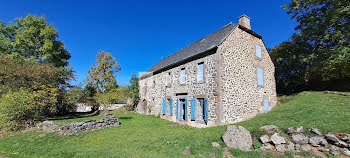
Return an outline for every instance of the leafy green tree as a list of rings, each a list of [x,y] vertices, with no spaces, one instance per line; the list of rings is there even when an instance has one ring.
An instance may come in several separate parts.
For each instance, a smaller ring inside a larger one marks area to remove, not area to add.
[[[139,86],[138,82],[139,80],[137,76],[136,77],[136,73],[133,73],[131,78],[129,82],[130,82],[130,85],[128,87],[128,95],[131,100],[133,105],[132,106],[132,107],[134,110],[137,105],[139,101]]]
[[[102,51],[101,51],[97,54],[96,61],[96,65],[94,62],[93,65],[88,72],[88,79],[87,77],[86,82],[88,85],[92,85],[96,89],[97,93],[104,93],[109,91],[117,87],[116,73],[120,71],[122,69],[119,64],[113,56],[109,53]]]
[[[288,5],[284,6],[288,13],[292,18],[296,19],[299,24],[295,29],[299,32],[292,36],[290,41],[282,43],[273,49],[271,56],[276,66],[276,70],[277,90],[288,91],[315,90],[343,90],[350,89],[350,24],[350,9],[348,0],[294,0]]]
[[[35,58],[40,62],[53,63],[55,67],[63,67],[68,66],[68,60],[71,56],[69,52],[66,50],[63,41],[57,40],[58,36],[58,31],[51,25],[49,25],[44,17],[40,17],[28,15],[24,18],[19,18],[14,21],[16,22],[11,22],[7,25],[3,22],[0,21],[0,54],[5,54],[18,53],[27,58],[31,57]]]

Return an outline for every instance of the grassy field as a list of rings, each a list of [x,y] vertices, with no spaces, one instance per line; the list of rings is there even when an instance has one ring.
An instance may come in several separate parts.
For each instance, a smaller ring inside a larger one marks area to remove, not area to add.
[[[81,134],[76,136],[59,136],[54,133],[47,133],[35,131],[31,131],[20,133],[0,139],[0,156],[11,157],[183,157],[182,152],[186,150],[186,147],[190,147],[191,154],[190,157],[208,157],[212,156],[221,157],[224,150],[223,147],[219,149],[213,149],[210,142],[217,142],[223,146],[225,146],[221,138],[225,130],[226,126],[221,126],[202,129],[198,129],[185,126],[168,126],[174,123],[152,116],[146,116],[134,113],[128,113],[116,110],[113,114],[120,118],[122,126],[103,129]],[[304,92],[293,96],[281,97],[282,104],[270,112],[237,124],[243,126],[253,133],[258,135],[260,126],[271,124],[276,125],[282,129],[292,126],[314,127],[319,128],[323,131],[333,131],[346,132],[350,133],[350,97],[333,94],[327,94],[320,92]],[[288,153],[284,155],[263,154],[259,151],[243,152],[235,150],[229,151],[236,157],[293,157],[292,153]],[[103,116],[89,116],[91,117],[60,120],[56,120],[56,122],[63,123],[67,123],[101,118]],[[305,157],[309,154],[302,153]]]

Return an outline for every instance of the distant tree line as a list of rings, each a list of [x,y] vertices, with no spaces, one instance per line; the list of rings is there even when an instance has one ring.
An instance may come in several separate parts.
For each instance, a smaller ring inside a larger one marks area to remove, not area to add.
[[[298,32],[294,34],[289,41],[284,42],[273,48],[270,52],[271,57],[275,65],[276,69],[275,75],[277,90],[279,94],[293,93],[308,90],[327,90],[350,91],[350,9],[348,0],[294,0],[288,5],[284,6],[288,14],[300,24],[295,28]]]

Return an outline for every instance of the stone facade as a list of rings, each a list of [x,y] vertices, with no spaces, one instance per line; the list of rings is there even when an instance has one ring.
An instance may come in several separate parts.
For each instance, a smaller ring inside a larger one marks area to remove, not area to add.
[[[140,113],[154,115],[176,122],[196,127],[206,127],[233,123],[242,121],[250,118],[260,113],[270,110],[276,106],[277,98],[275,87],[274,70],[274,66],[260,36],[250,30],[238,25],[224,38],[221,43],[212,49],[205,51],[201,55],[153,74],[146,77],[141,77],[139,82],[140,90],[140,103],[136,109]],[[198,64],[204,64],[204,78],[203,82],[197,82],[198,68]],[[263,85],[258,85],[257,67],[263,70]],[[179,109],[179,101],[187,101],[186,110]],[[185,69],[185,84],[180,83],[181,73],[181,69]],[[256,48],[257,44],[261,49],[261,58],[256,56]],[[195,107],[195,119],[191,119],[193,104]],[[186,114],[187,120],[180,118],[181,113]],[[207,108],[203,107],[203,99],[205,99]],[[207,116],[207,119],[203,118],[202,114]]]

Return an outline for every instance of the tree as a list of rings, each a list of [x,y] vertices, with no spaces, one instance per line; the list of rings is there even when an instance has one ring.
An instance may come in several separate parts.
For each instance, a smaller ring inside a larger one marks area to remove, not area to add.
[[[116,73],[120,71],[122,69],[119,64],[113,56],[109,53],[102,51],[100,51],[97,55],[96,60],[96,64],[93,63],[93,65],[88,72],[88,77],[86,80],[87,84],[92,85],[95,87],[97,92],[99,93],[103,93],[108,92],[108,91],[117,87]]]
[[[139,86],[138,82],[139,80],[136,75],[136,73],[133,73],[131,78],[129,82],[130,82],[130,84],[132,85],[128,86],[128,95],[129,97],[132,101],[132,107],[134,110],[137,105],[139,100]]]
[[[40,62],[53,63],[55,67],[64,67],[68,66],[68,60],[71,56],[69,52],[66,50],[63,41],[57,40],[58,36],[58,31],[51,25],[47,24],[45,17],[40,17],[28,15],[24,18],[19,18],[14,21],[16,22],[11,22],[7,25],[3,22],[0,21],[0,54],[6,54],[17,53],[27,58],[31,58],[32,57],[36,59]]]
[[[283,89],[287,91],[316,90],[343,90],[350,89],[350,24],[350,10],[348,0],[294,0],[288,5],[284,6],[288,13],[292,18],[296,19],[299,24],[295,29],[299,32],[292,36],[290,41],[282,43],[272,50],[272,58],[276,66],[276,78],[278,87],[277,90]]]

